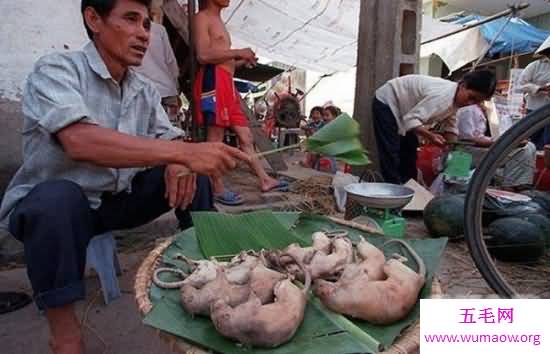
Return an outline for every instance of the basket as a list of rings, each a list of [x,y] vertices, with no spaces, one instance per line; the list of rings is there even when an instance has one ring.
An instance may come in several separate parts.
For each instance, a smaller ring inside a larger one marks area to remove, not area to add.
[[[140,312],[144,317],[152,310],[153,306],[149,297],[149,292],[152,282],[153,273],[160,263],[164,252],[173,242],[175,238],[171,237],[158,244],[154,250],[152,250],[143,262],[137,272],[134,287],[136,301]],[[414,325],[405,330],[392,346],[379,354],[413,354],[419,352],[420,340],[420,324],[418,320]],[[179,337],[157,330],[157,334],[170,345],[171,350],[183,354],[206,354],[211,352],[186,342]],[[432,284],[431,295],[432,298],[439,298],[442,294],[442,290],[439,282],[435,277]]]

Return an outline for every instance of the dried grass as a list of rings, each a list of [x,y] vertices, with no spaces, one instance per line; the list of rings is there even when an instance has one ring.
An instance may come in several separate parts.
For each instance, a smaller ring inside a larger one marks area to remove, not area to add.
[[[324,215],[333,215],[338,213],[336,207],[334,198],[331,187],[332,183],[332,176],[314,176],[306,179],[293,182],[290,186],[290,191],[284,197],[288,203],[288,206],[283,208],[286,211],[294,211],[305,212]]]

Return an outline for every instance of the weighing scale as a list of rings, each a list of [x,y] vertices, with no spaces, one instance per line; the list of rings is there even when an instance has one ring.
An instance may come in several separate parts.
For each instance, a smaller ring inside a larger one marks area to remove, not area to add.
[[[367,225],[383,232],[385,236],[402,238],[405,234],[406,226],[406,220],[401,215],[401,209],[410,202],[415,193],[414,190],[408,187],[394,184],[384,183],[354,183],[345,187],[348,198],[358,203],[362,208],[362,215],[356,217],[353,221]]]

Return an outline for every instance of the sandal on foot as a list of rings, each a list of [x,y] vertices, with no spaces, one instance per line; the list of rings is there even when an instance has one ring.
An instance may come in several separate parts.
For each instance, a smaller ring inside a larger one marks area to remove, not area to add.
[[[235,206],[243,204],[244,201],[241,195],[235,192],[225,190],[222,194],[215,196],[215,201],[221,204],[231,206]]]
[[[280,180],[278,183],[278,184],[266,191],[264,191],[264,193],[273,192],[288,192],[289,190],[289,182],[285,180]]]

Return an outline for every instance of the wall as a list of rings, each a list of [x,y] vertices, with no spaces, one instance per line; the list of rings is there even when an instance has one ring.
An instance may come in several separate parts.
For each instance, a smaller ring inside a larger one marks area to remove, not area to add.
[[[81,21],[79,0],[43,0],[39,1],[25,0],[0,2],[0,12],[4,16],[0,24],[0,54],[0,97],[0,198],[13,173],[21,162],[20,129],[22,121],[21,106],[20,102],[25,78],[32,69],[33,64],[37,59],[45,54],[57,51],[65,51],[69,49],[76,49],[86,42],[86,35]]]
[[[80,13],[80,0],[25,0],[9,1],[0,1],[0,12],[3,18],[0,22],[0,171],[0,201],[8,184],[21,162],[21,138],[20,131],[22,124],[21,99],[25,78],[32,69],[34,62],[40,57],[48,53],[80,48],[87,40]],[[5,232],[0,229],[0,263],[21,258],[22,253],[21,245],[17,243]]]

